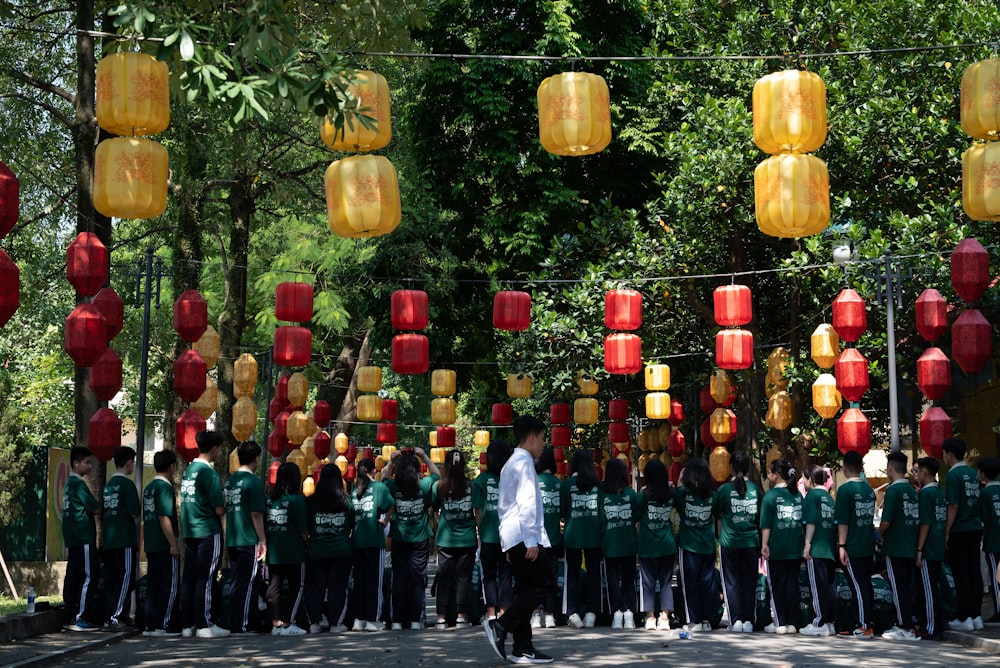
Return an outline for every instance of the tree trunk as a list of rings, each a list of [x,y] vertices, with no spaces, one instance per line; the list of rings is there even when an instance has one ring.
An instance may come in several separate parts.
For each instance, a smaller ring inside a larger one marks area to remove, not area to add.
[[[340,408],[334,420],[334,426],[337,433],[350,434],[351,422],[356,414],[357,398],[359,394],[357,386],[357,369],[370,363],[369,331],[365,330],[347,339],[334,367],[326,376],[326,382],[336,388],[335,392],[328,401],[332,406],[340,403]]]

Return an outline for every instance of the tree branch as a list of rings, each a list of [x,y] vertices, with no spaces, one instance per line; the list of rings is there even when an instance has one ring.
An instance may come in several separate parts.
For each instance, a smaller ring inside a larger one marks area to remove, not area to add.
[[[31,76],[16,70],[9,70],[8,73],[12,78],[35,88],[58,96],[75,106],[76,98],[71,92],[61,87],[51,83],[39,80]]]
[[[41,108],[47,111],[51,114],[66,127],[72,127],[73,123],[71,118],[53,106],[43,101],[32,98],[22,93],[9,93],[5,94],[0,94],[0,99],[9,99],[7,98],[19,99],[33,105]]]

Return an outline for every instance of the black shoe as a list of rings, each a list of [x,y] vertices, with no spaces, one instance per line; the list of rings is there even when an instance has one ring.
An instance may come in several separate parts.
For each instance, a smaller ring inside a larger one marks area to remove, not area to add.
[[[529,652],[519,653],[515,653],[510,657],[509,662],[516,664],[544,664],[553,662],[553,657],[550,656],[536,650],[533,650]]]
[[[496,654],[503,660],[507,659],[505,644],[507,633],[499,623],[494,619],[488,619],[483,621],[483,627],[490,645]]]
[[[992,625],[996,624],[1000,624],[1000,613],[996,613],[990,618],[984,621],[984,624],[988,624]]]
[[[943,641],[943,637],[942,633],[938,632],[932,634],[925,631],[922,632],[917,635],[921,640],[930,641]]]

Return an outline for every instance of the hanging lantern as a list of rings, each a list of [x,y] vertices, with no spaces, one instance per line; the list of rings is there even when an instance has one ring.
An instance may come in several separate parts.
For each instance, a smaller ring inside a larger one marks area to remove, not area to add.
[[[645,368],[645,387],[647,391],[667,391],[670,387],[670,367],[665,364],[647,364]]]
[[[0,250],[0,327],[2,327],[9,321],[20,305],[19,288],[20,290],[19,270],[4,250]],[[2,207],[3,203],[0,201],[0,216],[3,216]],[[2,172],[0,172],[0,178],[2,178]]]
[[[917,386],[928,400],[934,401],[941,399],[946,395],[951,385],[951,362],[945,353],[937,347],[931,347],[926,350],[916,362],[917,376]]]
[[[274,397],[282,402],[282,410],[289,405],[288,396],[288,383],[290,375],[286,373],[282,373],[277,380],[275,387]]]
[[[295,446],[300,446],[308,437],[312,435],[309,431],[309,422],[308,418],[304,412],[300,410],[296,410],[291,413],[288,419],[286,427],[286,432],[289,442]]]
[[[641,326],[641,294],[634,290],[609,290],[605,297],[605,310],[604,321],[607,328],[617,330],[635,330]]]
[[[722,483],[729,479],[730,475],[730,454],[724,445],[718,445],[712,451],[709,456],[709,466],[712,477],[718,483]]]
[[[349,463],[346,457],[340,454],[333,462],[340,470],[343,477],[346,473]]]
[[[65,320],[64,339],[64,348],[76,365],[82,367],[90,367],[100,358],[107,346],[106,323],[98,310],[92,304],[82,303],[77,306]]]
[[[303,479],[302,485],[302,493],[304,497],[308,498],[312,496],[315,492],[316,485],[314,480],[312,476],[308,476]]]
[[[671,399],[669,394],[665,392],[648,392],[645,397],[645,414],[648,419],[653,419],[660,420],[669,418],[671,414]]]
[[[304,367],[309,364],[311,357],[312,334],[309,329],[299,326],[280,326],[275,329],[274,342],[274,361],[276,365],[290,367]]]
[[[590,376],[579,370],[576,375],[576,383],[578,394],[585,396],[591,396],[596,395],[599,389],[598,383]]]
[[[378,366],[362,366],[357,368],[357,386],[359,391],[364,392],[379,392],[382,387],[382,369]]]
[[[80,295],[89,296],[95,295],[108,281],[109,271],[109,251],[97,235],[91,232],[80,232],[69,246],[67,250],[66,275],[68,281]]]
[[[331,408],[328,402],[324,400],[319,400],[314,403],[312,414],[314,421],[320,429],[325,429],[331,420]],[[390,400],[383,400],[382,405],[383,415],[383,419],[396,419],[395,417],[391,418],[385,417],[387,405]],[[393,399],[392,404],[397,405]]]
[[[122,445],[122,422],[114,411],[109,408],[99,408],[89,420],[88,441],[87,445],[99,461],[106,462],[110,461],[115,450]]]
[[[785,348],[779,346],[772,351],[768,356],[767,361],[767,370],[765,382],[765,388],[766,396],[771,397],[775,391],[782,391],[787,389],[788,381],[784,376],[790,355]]]
[[[397,290],[392,293],[390,313],[392,328],[400,330],[421,330],[427,327],[429,322],[428,309],[428,296],[426,292],[419,290]]]
[[[729,327],[746,325],[752,321],[752,295],[749,287],[742,285],[725,285],[716,288],[713,293],[714,313],[715,320],[718,325]]]
[[[175,426],[175,449],[178,455],[189,464],[200,454],[196,439],[196,434],[206,429],[206,421],[195,410],[187,409],[177,418]]]
[[[394,372],[401,375],[413,375],[426,373],[429,368],[429,342],[426,336],[419,334],[396,334],[392,340],[392,359],[391,366]]]
[[[456,420],[456,403],[454,399],[450,397],[439,397],[432,400],[431,405],[431,413],[432,423],[438,425],[446,425],[453,424]]]
[[[952,287],[963,300],[970,302],[978,300],[983,294],[990,283],[989,264],[989,254],[976,238],[967,238],[958,244],[951,256],[950,265]],[[998,173],[997,178],[1000,182],[1000,164],[998,164]]]
[[[772,156],[759,164],[754,173],[754,195],[757,225],[762,232],[770,236],[785,238],[800,238],[820,233],[827,227],[830,217],[829,178],[825,162],[811,155],[785,154]]]
[[[279,396],[274,396],[268,406],[268,419],[272,424],[276,421],[278,417],[288,404],[287,405],[287,400],[282,400]]]
[[[107,347],[90,369],[89,376],[89,384],[96,397],[101,401],[111,401],[122,388],[122,373],[123,367],[121,358],[112,347]]]
[[[726,371],[721,369],[716,369],[710,378],[709,390],[713,399],[718,406],[728,407],[735,401],[736,393],[736,389]]]
[[[272,461],[268,468],[267,479],[268,477],[268,484],[273,487],[276,483],[277,472],[282,462],[276,459],[275,461]],[[272,456],[276,458],[282,456],[283,451],[276,454],[272,453]],[[271,450],[270,443],[268,447],[269,453]]]
[[[383,461],[389,462],[393,453],[398,449],[393,445],[384,445],[381,449],[381,457],[385,460]]]
[[[501,426],[510,425],[512,422],[512,405],[508,403],[493,403],[491,409],[491,423],[494,425]]]
[[[207,367],[204,361],[198,353],[192,349],[187,349],[176,358],[173,365],[174,376],[173,381],[173,387],[176,394],[183,401],[189,403],[195,402],[204,392],[206,388],[206,377]]]
[[[563,425],[553,425],[550,430],[550,445],[555,448],[562,448],[569,447],[571,443],[572,430],[569,426]]]
[[[598,421],[599,405],[598,400],[591,397],[582,397],[574,400],[573,409],[573,422],[579,425],[585,425],[594,424]]]
[[[183,291],[174,303],[173,320],[174,329],[183,340],[188,343],[194,343],[206,332],[208,324],[208,304],[196,289],[188,289]]]
[[[213,368],[217,363],[220,353],[220,337],[217,331],[212,325],[208,325],[204,333],[198,340],[194,342],[193,347],[203,358],[208,368]]]
[[[716,334],[716,364],[720,369],[733,370],[740,370],[750,368],[753,363],[753,335],[749,330],[737,329],[723,329]]]
[[[675,427],[679,426],[684,420],[684,411],[683,404],[677,400],[672,400],[670,403],[670,413],[667,419],[672,426]]]
[[[675,460],[670,465],[668,469],[668,480],[670,484],[676,487],[678,485],[680,476],[683,469],[683,465],[682,462]]]
[[[775,461],[782,458],[782,453],[780,449],[777,445],[773,445],[768,450],[765,455],[765,460],[766,470],[770,470],[771,464]]]
[[[609,425],[609,441],[613,443],[621,443],[627,441],[629,436],[628,427],[627,423],[623,422],[611,422]]]
[[[366,422],[376,422],[380,420],[382,415],[381,404],[381,398],[375,394],[365,394],[358,397],[357,402],[357,416],[358,420]]]
[[[287,396],[290,406],[297,409],[303,408],[308,397],[308,381],[303,373],[299,372],[295,372],[288,377],[287,390]]]
[[[547,152],[562,156],[580,156],[598,153],[609,145],[612,135],[610,116],[610,95],[606,81],[600,75],[578,72],[567,72],[548,77],[542,82],[537,91],[540,142]]]
[[[291,410],[286,409],[281,411],[275,419],[272,434],[277,434],[282,447],[287,447],[288,443],[287,432],[287,424],[292,412]]]
[[[456,430],[452,427],[441,426],[436,429],[437,443],[439,448],[454,448],[456,443]]]
[[[554,425],[567,424],[570,422],[571,414],[571,406],[567,403],[558,403],[550,405],[550,423]]]
[[[965,213],[973,220],[994,221],[1000,220],[1000,179],[997,175],[1000,171],[1000,142],[992,141],[983,144],[974,144],[962,154],[962,202]]]
[[[258,365],[254,357],[249,353],[244,353],[234,362],[233,373],[233,390],[236,398],[252,398],[253,397],[258,376]]]
[[[344,124],[338,128],[327,115],[320,128],[321,138],[328,147],[334,150],[349,152],[366,152],[381,149],[388,145],[392,137],[390,93],[385,77],[370,70],[354,70],[348,89],[349,98],[341,102],[340,120]],[[357,116],[344,113],[345,109],[351,110],[358,115],[365,117],[364,122]]]
[[[431,390],[433,394],[440,397],[444,397],[454,395],[456,391],[456,380],[457,376],[455,370],[445,369],[435,369],[431,374]]]
[[[670,436],[674,430],[668,422],[659,426],[656,431],[657,436],[656,443],[662,449],[668,445]]]
[[[827,323],[823,323],[818,326],[811,336],[811,356],[813,360],[820,368],[828,369],[833,367],[840,355],[840,338],[833,326]]]
[[[717,443],[712,432],[711,423],[711,417],[706,417],[702,422],[699,428],[699,437],[705,447],[713,447],[717,445]]]
[[[685,438],[682,432],[678,430],[673,430],[670,434],[667,446],[667,451],[670,456],[676,458],[682,456],[685,450]]]
[[[832,306],[832,324],[841,340],[851,342],[857,341],[866,328],[866,303],[855,290],[848,288],[843,290],[834,300]]]
[[[947,302],[937,289],[929,288],[924,290],[916,300],[915,305],[915,318],[917,331],[929,342],[935,342],[947,330]]]
[[[980,371],[992,356],[992,326],[977,309],[968,309],[962,313],[953,324],[951,329],[952,345],[952,357],[962,370],[968,374],[976,373]]]
[[[857,451],[863,456],[867,454],[871,447],[871,432],[869,419],[857,408],[847,408],[837,423],[837,434],[838,448],[843,455],[850,451]]]
[[[205,376],[205,389],[197,399],[191,403],[190,408],[196,411],[207,421],[217,409],[218,405],[218,389],[216,384],[211,377]]]
[[[611,421],[620,421],[628,419],[628,404],[627,400],[619,399],[609,400],[608,407],[608,416]]]
[[[169,167],[168,150],[156,142],[146,139],[118,137],[104,140],[97,145],[94,162],[93,199],[94,208],[104,216],[131,219],[145,219],[154,218],[164,213],[167,202]]]
[[[393,444],[398,441],[397,424],[390,422],[382,422],[377,425],[377,441],[382,444]]]
[[[350,440],[347,438],[347,434],[341,432],[335,436],[333,440],[333,447],[337,452],[338,456],[346,453],[351,444]],[[385,451],[385,448],[383,448],[383,455]]]
[[[489,446],[490,440],[490,432],[485,430],[478,430],[474,433],[474,437],[473,441],[475,446],[481,448],[485,448]]]
[[[791,424],[793,416],[793,403],[789,394],[785,391],[780,391],[773,394],[768,401],[768,407],[765,419],[765,423],[775,429],[780,430],[786,430]]]
[[[228,459],[228,467],[230,476],[236,473],[240,466],[237,449],[233,448],[230,452]]]
[[[0,239],[4,238],[13,228],[19,217],[19,180],[4,162],[0,161]]]
[[[850,402],[859,402],[869,387],[869,377],[868,362],[857,348],[845,348],[834,366],[834,371],[837,387],[844,399]]]
[[[328,432],[322,431],[315,435],[313,442],[313,452],[317,459],[321,461],[327,459],[331,452],[331,438]]]
[[[973,138],[992,141],[1000,139],[1000,102],[997,95],[998,82],[1000,78],[1000,60],[994,58],[973,63],[966,68],[961,83],[961,121],[962,129]]]
[[[329,227],[332,232],[345,238],[363,238],[380,236],[392,232],[398,225],[401,219],[400,195],[396,171],[390,161],[382,156],[361,155],[347,157],[332,163],[327,169],[325,175],[325,186]]]
[[[507,394],[510,398],[526,398],[531,395],[532,381],[531,377],[525,374],[512,374],[507,375],[507,384],[506,388]]]
[[[282,457],[285,452],[285,447],[283,439],[281,439],[277,433],[272,431],[269,435],[267,441],[267,451],[275,459]],[[281,461],[274,461],[271,466],[280,465]],[[272,486],[274,483],[272,477]]]
[[[834,418],[841,408],[843,401],[841,393],[837,388],[837,382],[833,374],[823,373],[818,376],[812,387],[812,402],[814,410],[824,419]]]
[[[712,395],[710,386],[706,384],[699,392],[699,407],[702,413],[707,415],[712,413],[718,405]]]
[[[709,419],[711,434],[714,440],[719,443],[728,443],[736,434],[737,427],[735,413],[727,408],[719,407],[713,411]]]
[[[122,299],[114,289],[109,286],[100,289],[91,301],[105,319],[107,337],[109,342],[115,338],[122,330],[124,322],[124,307]]]
[[[96,119],[100,127],[111,134],[120,136],[155,135],[166,129],[170,122],[169,73],[167,65],[148,54],[132,52],[118,52],[103,57],[96,65]]]
[[[248,397],[241,397],[234,403],[232,411],[232,419],[231,432],[236,441],[241,443],[251,439],[255,431],[258,417],[257,408],[252,399]]]
[[[642,368],[641,345],[641,338],[637,335],[622,333],[615,333],[605,337],[604,350],[604,367],[610,374],[625,375],[639,372]]]
[[[943,442],[954,434],[951,419],[945,411],[939,407],[933,406],[928,408],[919,420],[919,435],[920,445],[928,455],[940,460],[943,455]]]
[[[298,282],[283,282],[276,285],[275,296],[275,317],[279,320],[291,322],[307,322],[312,319],[314,300],[314,290],[310,284]]]
[[[823,80],[815,73],[799,70],[788,70],[773,73],[758,79],[754,86],[752,96],[754,141],[761,150],[768,154],[791,153],[807,153],[818,149],[825,141],[827,130],[826,93]]]
[[[495,294],[493,309],[493,326],[498,329],[509,331],[523,331],[529,328],[530,322],[531,298],[529,293],[521,291],[500,291]]]

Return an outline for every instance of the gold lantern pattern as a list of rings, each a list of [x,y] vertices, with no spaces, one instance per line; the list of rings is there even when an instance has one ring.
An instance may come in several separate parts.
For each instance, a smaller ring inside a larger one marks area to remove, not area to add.
[[[433,424],[441,426],[452,425],[456,420],[456,402],[453,397],[457,389],[457,375],[455,371],[450,369],[434,369],[431,374],[431,390],[435,397],[431,403],[431,419]],[[437,444],[437,431],[433,430],[430,435],[433,439],[430,455],[434,463],[444,463],[445,453],[448,448]],[[434,458],[441,459],[439,462]]]
[[[384,235],[393,231],[401,222],[401,205],[397,173],[390,161],[382,156],[361,155],[348,157],[334,162],[327,168],[324,179],[329,229],[334,233],[345,238],[366,238]]]
[[[106,139],[98,145],[95,154],[93,196],[94,208],[104,216],[134,219],[149,219],[160,215],[166,210],[168,171],[168,154],[166,148],[148,139],[125,137]]]
[[[237,399],[244,398],[253,398],[258,377],[258,364],[253,356],[249,353],[244,353],[234,362],[233,379],[233,388],[234,394]]]
[[[769,399],[775,392],[787,390],[788,381],[784,376],[785,372],[790,356],[787,350],[783,347],[777,347],[768,355],[767,362],[767,369],[765,381],[765,394]]]
[[[811,335],[811,356],[814,362],[822,369],[831,369],[839,358],[841,349],[839,335],[830,323],[821,323]]]
[[[507,375],[506,389],[508,397],[513,398],[526,398],[531,396],[532,382],[531,377],[526,374],[520,373],[512,373]]]
[[[217,384],[210,376],[206,376],[206,386],[204,391],[201,395],[195,402],[191,403],[190,408],[196,411],[203,419],[208,420],[217,409],[218,405],[218,391]]]
[[[232,421],[231,432],[235,439],[241,443],[250,439],[253,435],[256,428],[258,416],[257,408],[251,397],[245,396],[239,398],[234,405],[232,411]]]
[[[307,401],[309,388],[308,381],[302,372],[296,371],[289,376],[287,387],[287,397],[290,406],[297,409],[302,409]]]
[[[379,422],[382,418],[382,409],[381,398],[377,393],[382,389],[382,369],[377,366],[361,366],[356,369],[356,380],[359,391],[367,393],[359,396],[357,402],[357,416],[359,420],[366,422]]]
[[[337,128],[327,116],[322,123],[320,130],[321,138],[328,147],[334,150],[349,152],[365,152],[381,149],[388,145],[392,136],[390,94],[388,85],[384,77],[376,72],[365,70],[354,71],[353,80],[348,89],[350,99],[341,104],[341,112],[352,112],[342,116],[344,126]]]
[[[210,323],[204,333],[193,345],[194,350],[200,354],[209,369],[213,368],[216,364],[220,355],[220,336],[217,330]]]
[[[1000,221],[1000,59],[994,58],[971,64],[964,72],[961,84],[961,124],[964,131],[975,139],[985,140],[985,143],[975,143],[962,154],[962,195],[963,207],[967,215],[974,220]]]
[[[540,143],[547,152],[561,156],[582,156],[598,153],[608,146],[612,138],[609,89],[603,77],[590,73],[568,72],[547,77],[539,86],[537,93]]]

